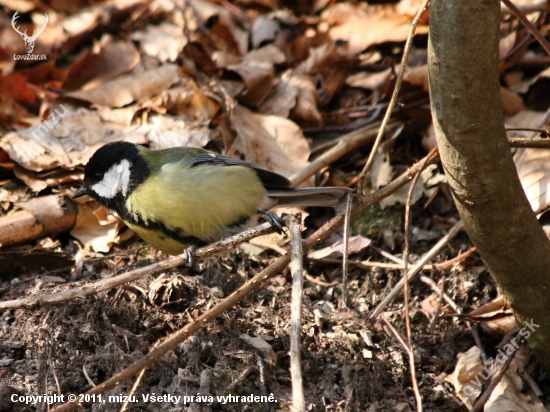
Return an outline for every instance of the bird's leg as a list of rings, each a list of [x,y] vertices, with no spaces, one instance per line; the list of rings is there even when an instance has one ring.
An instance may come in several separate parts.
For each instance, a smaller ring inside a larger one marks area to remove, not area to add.
[[[263,215],[266,221],[270,223],[277,233],[282,234],[283,232],[284,221],[275,213],[271,211],[259,211],[259,213]]]
[[[183,254],[185,255],[187,259],[187,263],[186,264],[189,268],[193,268],[195,261],[195,253],[197,249],[197,245],[192,245],[190,246],[184,250]]]

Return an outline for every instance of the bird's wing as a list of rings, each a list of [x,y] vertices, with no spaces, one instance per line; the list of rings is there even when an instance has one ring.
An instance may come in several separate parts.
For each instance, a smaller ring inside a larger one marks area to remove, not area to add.
[[[229,166],[245,166],[254,170],[265,187],[267,189],[283,189],[291,187],[291,182],[285,177],[279,174],[263,168],[252,163],[239,159],[211,153],[204,153],[190,159],[189,162],[190,167],[194,167],[206,164],[217,164]]]

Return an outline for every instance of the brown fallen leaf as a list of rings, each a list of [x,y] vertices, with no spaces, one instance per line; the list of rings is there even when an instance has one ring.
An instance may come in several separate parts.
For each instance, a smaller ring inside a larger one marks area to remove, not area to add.
[[[347,50],[350,55],[354,55],[367,49],[368,47],[386,42],[396,42],[405,41],[409,33],[410,29],[409,18],[398,16],[376,15],[375,13],[353,19],[331,28],[329,32],[331,38],[335,41],[347,41]],[[417,27],[416,34],[424,34],[428,33],[428,27],[421,25]]]
[[[300,170],[307,165],[310,152],[309,146],[300,128],[293,121],[280,117],[257,114],[241,106],[236,106],[230,117],[231,124],[237,135],[235,142],[227,154],[239,158],[242,154],[246,160],[266,167],[287,177]]]
[[[138,42],[141,51],[146,55],[156,58],[162,62],[174,62],[184,47],[187,43],[187,39],[184,33],[184,28],[179,25],[172,22],[165,21],[158,25],[149,25],[142,31],[137,31],[132,34],[131,38]]]
[[[327,247],[309,252],[307,256],[312,259],[320,259],[324,258],[342,256],[343,254],[343,248],[344,244],[343,240],[338,240],[338,241]],[[351,254],[357,253],[363,250],[373,242],[369,239],[360,235],[350,236],[349,240],[348,249],[348,253]]]
[[[470,410],[475,401],[482,391],[482,387],[484,380],[479,381],[481,375],[486,376],[481,358],[481,353],[478,347],[475,346],[470,348],[467,352],[457,354],[458,359],[453,372],[444,378],[451,383],[460,401],[464,403]]]
[[[94,88],[87,90],[76,91],[67,93],[63,96],[73,98],[104,106],[113,107],[121,107],[134,102],[141,102],[158,94],[167,89],[179,80],[178,66],[167,64],[154,69],[148,70],[137,74],[122,76],[114,80]]]
[[[88,90],[94,88],[114,79],[123,74],[131,72],[140,61],[140,56],[136,48],[131,42],[113,41],[110,36],[105,36],[101,39],[99,52],[94,52],[90,51],[86,53],[76,62],[71,66],[62,84],[62,88],[69,91],[78,90]]]
[[[366,89],[371,90],[378,90],[381,85],[387,82],[387,80],[391,77],[392,73],[392,68],[390,67],[378,72],[371,72],[361,71],[357,73],[350,75],[346,80],[346,84],[351,87],[357,87]],[[405,73],[404,80],[407,80],[407,70]]]
[[[522,186],[533,210],[536,210],[550,202],[550,151],[543,149],[519,149],[514,160]]]
[[[124,226],[122,222],[112,215],[104,208],[98,205],[95,201],[84,203],[78,203],[78,214],[76,223],[70,233],[74,237],[82,243],[84,247],[90,247],[93,251],[108,253],[113,244],[117,243],[120,230]]]
[[[322,117],[318,107],[318,102],[319,98],[314,79],[312,77],[305,75],[292,75],[289,82],[290,85],[296,85],[298,92],[296,104],[290,113],[290,117],[305,126],[320,127],[322,123]]]
[[[476,309],[470,312],[459,315],[458,316],[466,318],[474,321],[487,320],[494,319],[500,317],[512,315],[512,311],[504,299],[504,298],[501,294],[500,296]]]
[[[529,349],[527,345],[522,345],[518,349],[511,343],[501,350],[492,364],[499,366],[500,360],[505,358],[515,352],[515,355],[510,364],[505,374],[493,391],[484,408],[484,412],[501,412],[505,411],[538,412],[546,412],[547,410],[539,399],[533,395],[523,393],[525,384],[521,374],[526,367],[529,361]]]
[[[291,73],[289,76],[285,73],[275,84],[271,89],[269,94],[259,109],[259,112],[263,114],[269,114],[284,117],[289,117],[290,111],[295,108],[299,91],[299,87],[292,80]]]
[[[245,87],[244,91],[240,93],[236,96],[238,100],[250,106],[259,107],[264,101],[270,92],[273,84],[274,76],[274,71],[273,64],[265,61],[251,60],[247,60],[235,65],[230,65],[225,69],[226,74],[233,73],[238,75],[244,83]]]
[[[0,138],[0,147],[8,153],[11,159],[26,169],[37,172],[62,167],[70,169],[86,163],[93,153],[102,145],[112,140],[127,140],[137,144],[148,143],[143,134],[139,136],[135,131],[135,127],[125,127],[103,121],[96,111],[91,111],[83,109],[72,111],[63,106],[66,110],[60,110],[61,116],[57,116],[38,125],[27,129],[8,133]]]

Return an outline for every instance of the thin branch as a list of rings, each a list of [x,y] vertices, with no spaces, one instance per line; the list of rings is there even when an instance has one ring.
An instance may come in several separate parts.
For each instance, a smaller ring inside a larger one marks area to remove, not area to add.
[[[522,13],[527,14],[541,11],[550,11],[550,6],[546,0],[538,3],[532,4],[525,4],[516,6]],[[512,14],[514,13],[507,7],[505,6],[501,8],[501,15]]]
[[[359,184],[360,188],[364,187],[364,180],[372,165],[381,142],[386,130],[386,127],[394,110],[401,87],[405,70],[412,44],[412,40],[414,36],[417,26],[428,5],[429,0],[424,0],[411,24],[411,28],[404,47],[403,55],[393,93],[389,103],[374,144],[370,153],[368,160],[359,176]]]
[[[499,371],[494,375],[491,381],[482,394],[477,400],[476,404],[474,406],[469,412],[478,412],[482,411],[485,404],[496,387],[506,372],[511,363],[518,351],[517,349],[516,351],[509,355],[505,362],[501,367]]]
[[[517,8],[510,0],[501,0],[512,13],[515,17],[519,19],[526,28],[530,31],[547,53],[550,55],[550,44],[545,38],[542,34],[527,18],[524,13]]]
[[[342,266],[343,270],[342,279],[342,293],[341,300],[340,304],[343,309],[347,308],[347,287],[348,267],[349,253],[348,255],[349,241],[349,237],[351,214],[351,209],[353,201],[353,193],[348,193],[346,201],[346,205],[344,225],[344,234],[343,255]]]
[[[290,335],[290,368],[292,387],[292,410],[296,412],[306,412],[301,363],[301,343],[302,311],[303,275],[303,261],[302,240],[300,228],[300,221],[295,215],[289,215],[285,217],[285,222],[289,230],[289,234],[291,247],[291,257],[290,268],[292,275],[291,312]]]
[[[163,261],[116,276],[108,278],[72,289],[56,293],[46,293],[29,297],[8,301],[0,302],[0,311],[8,309],[19,309],[21,308],[30,309],[53,305],[77,298],[81,298],[98,293],[141,278],[145,276],[157,273],[180,266],[186,263],[187,259],[185,254],[168,258]],[[196,260],[202,259],[224,250],[228,249],[262,234],[268,233],[272,231],[271,224],[266,222],[249,230],[198,249],[195,253]]]
[[[403,288],[405,282],[405,278],[410,281],[423,269],[424,265],[435,257],[448,243],[454,237],[463,229],[463,225],[462,221],[459,221],[451,228],[447,235],[438,241],[415,265],[408,273],[408,276],[401,279],[384,299],[378,305],[369,316],[369,319],[374,320],[382,313],[384,309],[395,297]]]
[[[307,180],[310,177],[339,159],[346,154],[349,153],[362,146],[370,143],[375,139],[379,125],[369,125],[353,131],[342,136],[338,139],[338,143],[332,148],[317,158],[304,168],[290,177],[293,186],[295,187]],[[392,121],[387,126],[388,131],[394,131],[402,127],[402,122]]]
[[[416,408],[418,412],[422,412],[423,408],[422,399],[418,385],[412,342],[412,335],[409,310],[409,283],[408,279],[409,259],[409,251],[411,211],[411,207],[413,192],[422,170],[425,166],[426,161],[429,157],[426,157],[421,168],[416,173],[410,185],[405,206],[405,247],[403,260],[405,265],[403,273],[404,287],[404,313],[407,339],[409,348],[408,355],[409,365],[411,377],[411,381],[416,403]],[[434,147],[430,153],[432,155],[438,151],[437,147]]]
[[[440,289],[433,280],[425,276],[420,276],[421,281],[429,285],[435,292],[443,297],[443,298],[455,312],[457,314],[461,314],[461,311],[457,304],[445,293],[443,289],[444,285]],[[476,344],[476,345],[480,351],[483,362],[487,362],[487,356],[483,346],[476,326],[471,322],[467,319],[463,318],[462,320],[470,330]]]

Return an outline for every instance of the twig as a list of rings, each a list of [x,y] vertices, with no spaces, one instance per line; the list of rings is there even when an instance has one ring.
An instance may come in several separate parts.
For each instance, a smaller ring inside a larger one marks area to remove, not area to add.
[[[507,358],[505,362],[499,370],[493,377],[491,381],[480,397],[478,398],[476,403],[472,409],[470,409],[470,412],[480,412],[489,398],[493,391],[500,381],[514,358],[518,351],[517,349]]]
[[[404,261],[401,259],[387,252],[382,249],[370,244],[369,247],[388,259],[400,265],[404,265]]]
[[[525,4],[516,6],[522,13],[527,14],[542,11],[550,11],[550,6],[547,1],[543,1],[533,4]],[[501,15],[510,14],[514,13],[507,7],[505,6],[501,8]]]
[[[86,370],[86,363],[85,361],[82,367],[84,376],[87,381],[90,385],[91,386],[95,388],[96,386],[95,384],[89,376]]]
[[[508,138],[509,145],[512,147],[527,148],[550,148],[550,139],[546,138],[517,138],[511,137],[513,138]]]
[[[227,388],[227,391],[231,392],[235,390],[237,386],[238,385],[243,382],[250,373],[254,370],[254,366],[248,366],[231,382]]]
[[[289,230],[289,234],[291,247],[291,258],[290,267],[292,275],[291,310],[290,337],[290,370],[292,386],[292,410],[296,412],[305,412],[305,401],[303,389],[303,382],[301,366],[301,343],[302,309],[303,277],[303,262],[302,239],[300,229],[300,220],[294,215],[289,215],[285,217],[285,222]]]
[[[266,396],[267,394],[266,382],[265,375],[265,367],[264,362],[261,356],[257,355],[257,366],[259,374],[260,392],[261,395]]]
[[[387,327],[391,333],[388,333],[390,336],[395,338],[396,340],[407,354],[412,353],[412,349],[409,344],[403,337],[399,332],[383,314],[381,318],[383,322],[387,325]]]
[[[353,199],[353,193],[348,193],[346,203],[346,208],[345,213],[343,241],[344,241],[343,248],[343,255],[342,266],[343,270],[342,279],[342,294],[340,304],[341,308],[343,309],[347,308],[347,287],[348,267],[349,253],[348,255],[349,240],[350,220],[351,210]]]
[[[199,393],[202,395],[207,395],[211,394],[211,386],[212,376],[213,372],[208,367],[201,372],[200,378]],[[211,412],[212,408],[210,404],[200,403],[192,403],[187,411],[192,412]]]
[[[328,166],[346,154],[351,152],[359,147],[372,142],[376,136],[379,125],[369,125],[346,134],[340,137],[337,144],[332,148],[317,158],[307,166],[296,173],[289,178],[294,187],[305,181],[311,176]],[[388,131],[394,131],[402,127],[400,122],[395,121],[389,123],[387,126]]]
[[[450,230],[449,233],[445,236],[424,255],[414,266],[408,273],[407,279],[410,281],[421,271],[425,264],[434,258],[449,241],[453,238],[463,229],[463,225],[462,221],[458,221]],[[403,288],[405,280],[404,276],[392,290],[378,305],[369,316],[369,319],[374,320],[381,314],[384,309]]]
[[[427,284],[437,293],[443,296],[443,298],[455,312],[457,314],[461,314],[461,311],[457,304],[445,293],[443,289],[438,287],[433,280],[425,276],[421,276],[420,278],[423,282]],[[476,345],[480,351],[483,362],[487,362],[487,356],[485,352],[477,329],[475,325],[467,319],[464,318],[463,320],[466,325],[470,330],[476,344]]]
[[[423,14],[428,6],[429,0],[424,0],[411,24],[411,27],[404,48],[403,55],[395,85],[389,104],[383,119],[377,136],[366,164],[365,165],[359,176],[359,184],[360,188],[364,188],[364,180],[371,167],[381,142],[382,138],[386,131],[386,127],[394,110],[401,87],[406,66],[412,44],[412,40],[414,36],[417,27]]]
[[[415,175],[410,185],[405,206],[405,247],[403,260],[405,265],[403,273],[404,287],[404,313],[407,339],[409,348],[408,355],[409,365],[411,377],[411,382],[416,403],[416,408],[418,412],[422,412],[423,410],[422,398],[419,390],[416,372],[412,341],[412,335],[409,310],[409,283],[408,279],[409,259],[409,250],[411,211],[410,211],[414,189],[421,173],[421,169],[425,167],[423,163],[423,167],[420,168]],[[433,154],[437,152],[437,146],[429,154]],[[424,162],[425,163],[428,158],[424,158]]]
[[[120,410],[120,412],[125,412],[129,410],[130,403],[129,400],[134,398],[133,397],[133,396],[137,390],[143,379],[147,370],[145,367],[143,370],[141,370],[136,379],[127,397]]]
[[[331,287],[335,286],[339,283],[338,281],[334,281],[329,283],[321,281],[316,278],[312,276],[307,273],[304,273],[304,278],[312,283],[313,283],[323,287]],[[338,259],[337,263],[339,264],[341,263]]]
[[[443,302],[445,299],[446,294],[444,292],[445,287],[445,283],[446,279],[444,274],[441,280],[441,288],[439,293],[439,297],[436,309],[433,317],[429,324],[428,331],[432,335],[434,331],[437,323],[440,317],[441,310]],[[428,277],[422,276],[419,278],[424,281],[424,279]]]
[[[521,373],[521,375],[526,383],[527,383],[534,394],[535,396],[539,398],[544,395],[544,393],[540,388],[532,377],[527,370],[523,369]]]
[[[504,130],[507,132],[516,131],[529,131],[534,132],[538,134],[542,134],[546,136],[547,136],[550,135],[550,130],[546,129],[538,128],[515,127],[508,127]],[[549,138],[545,137],[544,139],[548,139]]]
[[[517,8],[510,0],[501,0],[516,18],[518,18],[526,28],[530,31],[547,53],[550,55],[550,44],[545,38],[542,34],[527,18],[524,13]]]
[[[187,259],[185,254],[172,257],[160,262],[119,275],[65,291],[54,293],[47,293],[10,301],[0,302],[0,311],[8,309],[19,309],[21,308],[30,309],[57,304],[62,302],[95,294],[112,288],[141,278],[147,275],[153,274],[180,266],[186,263]],[[233,247],[238,244],[265,233],[271,232],[271,224],[266,222],[249,230],[198,249],[195,254],[196,260],[205,258],[223,250]]]
[[[457,263],[459,263],[469,257],[478,250],[474,247],[471,247],[470,249],[449,260],[435,264],[428,264],[423,267],[423,270],[436,270],[440,271],[448,269]],[[404,270],[404,262],[398,258],[399,263],[391,263],[372,261],[367,261],[349,260],[349,265],[354,265],[360,268],[367,269],[374,267],[377,268],[382,268],[396,270]],[[322,258],[320,259],[311,259],[316,261],[336,264],[340,265],[342,261],[338,259]],[[321,286],[333,286],[339,282],[326,283],[318,281]],[[306,274],[306,279],[316,283],[315,280],[310,279],[311,276]],[[544,205],[544,209],[550,207],[550,205]],[[537,214],[540,212],[534,212]]]

